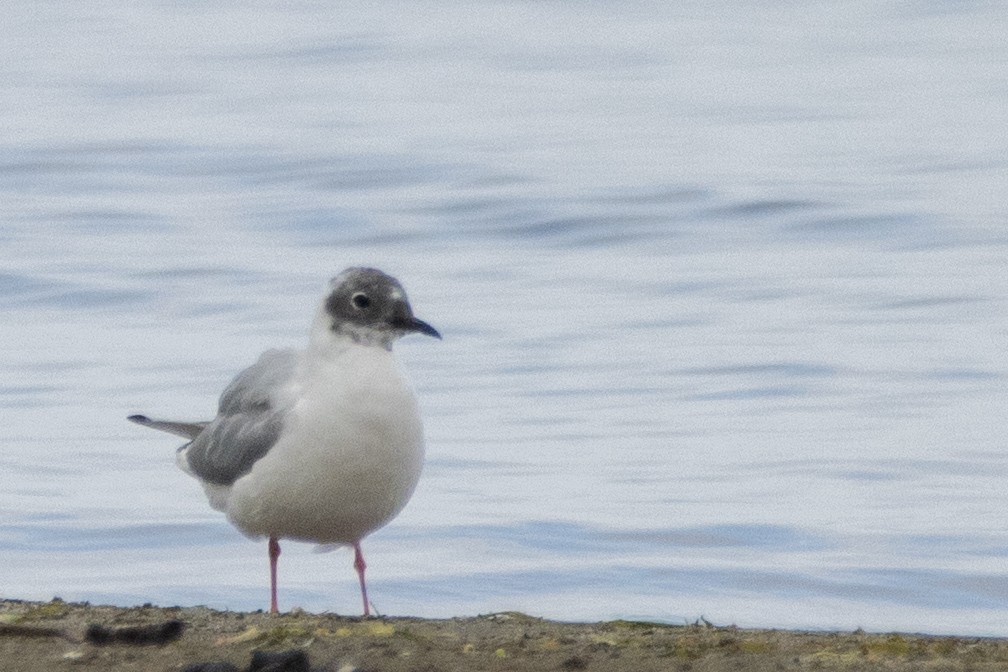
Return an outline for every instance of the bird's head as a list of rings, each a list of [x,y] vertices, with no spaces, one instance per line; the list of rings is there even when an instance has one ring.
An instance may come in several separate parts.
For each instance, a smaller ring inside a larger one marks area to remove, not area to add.
[[[330,281],[328,294],[325,299],[323,309],[323,319],[328,320],[328,327],[333,333],[349,338],[355,342],[368,345],[379,345],[389,350],[396,339],[410,333],[420,333],[440,339],[440,334],[434,327],[415,317],[404,290],[398,280],[375,268],[351,267],[345,270]]]

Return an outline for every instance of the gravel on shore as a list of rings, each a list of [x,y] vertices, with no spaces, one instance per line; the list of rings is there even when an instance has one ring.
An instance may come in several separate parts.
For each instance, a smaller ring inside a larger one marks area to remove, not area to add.
[[[0,669],[16,672],[47,672],[67,670],[207,672],[242,671],[421,672],[442,670],[541,671],[601,670],[719,672],[731,670],[776,671],[808,670],[971,671],[1008,670],[1008,639],[853,632],[814,632],[742,629],[706,623],[675,625],[633,621],[574,623],[550,621],[514,612],[438,620],[401,617],[368,619],[295,611],[277,615],[212,610],[204,607],[117,607],[64,602],[58,598],[46,603],[0,599]]]

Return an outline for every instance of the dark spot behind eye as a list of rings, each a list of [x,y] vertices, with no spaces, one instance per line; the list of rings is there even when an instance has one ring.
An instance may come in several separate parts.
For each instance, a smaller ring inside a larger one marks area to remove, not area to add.
[[[356,293],[350,298],[354,306],[359,309],[365,309],[371,305],[371,301],[369,297],[365,294],[361,293]]]

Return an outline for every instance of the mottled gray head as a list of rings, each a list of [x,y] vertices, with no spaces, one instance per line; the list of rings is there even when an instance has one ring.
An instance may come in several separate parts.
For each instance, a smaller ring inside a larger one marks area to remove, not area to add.
[[[326,313],[332,318],[331,330],[347,336],[358,342],[382,345],[388,349],[395,339],[413,331],[441,339],[440,333],[430,325],[414,316],[405,292],[400,283],[394,278],[376,269],[357,267],[347,269],[331,280],[329,294],[325,302]]]

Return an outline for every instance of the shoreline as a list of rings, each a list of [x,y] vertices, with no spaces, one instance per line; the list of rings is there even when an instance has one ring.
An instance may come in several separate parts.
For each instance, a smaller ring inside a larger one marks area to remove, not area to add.
[[[550,670],[680,670],[717,672],[731,670],[996,670],[1008,668],[1008,638],[886,633],[743,629],[700,621],[689,626],[635,621],[576,623],[553,621],[513,612],[446,619],[399,617],[362,618],[294,611],[275,615],[259,612],[218,611],[204,607],[118,607],[59,601],[39,602],[0,598],[0,658],[4,671],[39,672],[50,670],[183,670],[200,663],[231,663],[232,668],[205,668],[248,670],[252,656],[289,651],[310,661],[310,669],[338,671],[505,670],[536,672]]]

